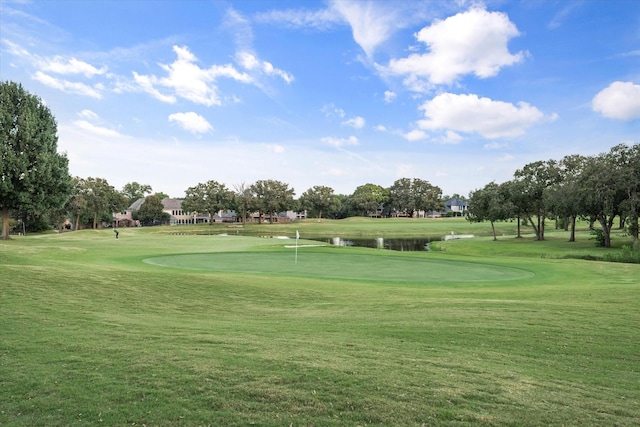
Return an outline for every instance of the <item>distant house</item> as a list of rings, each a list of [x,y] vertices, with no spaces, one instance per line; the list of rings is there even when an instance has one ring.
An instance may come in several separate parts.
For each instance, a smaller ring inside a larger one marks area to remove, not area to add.
[[[465,214],[468,208],[468,201],[455,197],[445,201],[444,206],[445,204],[445,214],[449,214],[451,213],[456,216],[461,216]]]
[[[277,213],[273,218],[268,214],[264,214],[260,218],[260,213],[256,212],[250,213],[248,220],[250,222],[265,222],[274,223],[279,222],[279,223],[295,221],[296,220],[307,219],[307,211],[298,212],[289,210]]]
[[[163,211],[169,215],[169,225],[175,225],[204,223],[208,223],[210,219],[208,214],[200,214],[182,211],[182,200],[178,199],[166,198],[162,199]],[[114,227],[120,227],[139,226],[140,222],[133,219],[133,212],[138,211],[144,203],[145,199],[141,198],[132,203],[124,212],[114,213]]]
[[[181,225],[194,224],[209,223],[211,220],[209,214],[201,214],[193,212],[187,212],[182,209],[182,199],[164,198],[166,199],[162,199],[163,211],[169,215],[169,225]]]
[[[241,220],[233,210],[219,211],[211,217],[208,213],[204,214],[192,212],[187,212],[182,209],[182,199],[166,198],[162,200],[163,207],[163,211],[169,215],[169,225],[179,225],[198,224],[214,222],[233,223]],[[127,227],[140,225],[138,221],[133,220],[133,212],[138,211],[144,202],[144,198],[140,198],[133,203],[123,212],[114,214],[114,227]],[[278,214],[273,218],[263,215],[262,220],[269,222],[287,222],[306,218],[306,212],[285,211]],[[251,213],[248,221],[258,222],[258,213]]]

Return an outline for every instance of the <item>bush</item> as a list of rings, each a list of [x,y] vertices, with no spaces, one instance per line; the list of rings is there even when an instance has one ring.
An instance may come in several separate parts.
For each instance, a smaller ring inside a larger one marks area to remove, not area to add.
[[[605,234],[603,230],[601,229],[593,229],[593,227],[590,231],[590,235],[595,236],[590,239],[592,239],[596,240],[596,246],[599,247],[605,247]]]
[[[608,253],[604,254],[603,259],[605,261],[612,262],[631,263],[635,263],[640,264],[640,251],[633,250],[631,246],[627,245],[624,245],[621,252],[613,253]]]

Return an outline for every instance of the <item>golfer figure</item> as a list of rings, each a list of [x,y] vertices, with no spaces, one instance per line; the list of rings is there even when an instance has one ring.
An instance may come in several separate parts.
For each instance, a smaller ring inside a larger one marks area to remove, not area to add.
[[[119,233],[117,229],[114,229],[115,237],[117,241],[118,239]]]

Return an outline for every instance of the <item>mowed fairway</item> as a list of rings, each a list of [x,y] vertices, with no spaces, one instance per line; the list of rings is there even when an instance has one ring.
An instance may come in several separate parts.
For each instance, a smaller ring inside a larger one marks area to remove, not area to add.
[[[248,425],[300,426],[363,425],[638,425],[640,411],[640,265],[551,258],[554,242],[516,242],[508,236],[495,243],[485,238],[440,243],[441,251],[406,253],[347,247],[300,247],[296,264],[293,240],[230,236],[173,235],[165,228],[122,230],[118,241],[110,230],[27,236],[0,243],[0,425],[145,425],[149,426]],[[538,244],[545,256],[531,256]],[[588,244],[577,242],[582,252]]]

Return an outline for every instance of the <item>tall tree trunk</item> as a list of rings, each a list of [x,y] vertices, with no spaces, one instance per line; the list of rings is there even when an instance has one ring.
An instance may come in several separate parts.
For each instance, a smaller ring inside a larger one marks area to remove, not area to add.
[[[93,228],[94,230],[97,229],[97,216],[98,216],[97,212],[94,212],[93,224]]]
[[[537,240],[544,240],[544,239],[546,213],[544,210],[538,213],[538,233]]]
[[[611,229],[611,225],[613,221],[612,217],[608,222],[606,216],[598,216],[598,221],[600,222],[602,229],[603,233],[604,241],[603,243],[604,247],[609,248],[611,247],[611,239],[610,235]]]
[[[572,215],[571,218],[571,232],[569,242],[575,242],[575,231],[576,219],[576,215]]]
[[[495,229],[494,222],[492,221],[490,222],[492,227],[493,233],[493,240],[496,241],[497,241],[496,231]]]
[[[517,214],[517,237],[518,239],[522,237],[521,234],[521,219],[520,214]]]
[[[529,215],[526,216],[526,217],[528,221],[531,225],[533,228],[537,239],[539,235],[539,230],[535,223],[533,221],[531,216]]]
[[[79,228],[80,215],[79,212],[76,216],[74,229],[76,232]]]
[[[2,236],[1,236],[3,240],[7,240],[10,239],[9,230],[9,208],[7,207],[3,207],[2,210]]]

